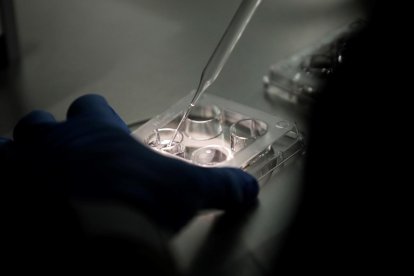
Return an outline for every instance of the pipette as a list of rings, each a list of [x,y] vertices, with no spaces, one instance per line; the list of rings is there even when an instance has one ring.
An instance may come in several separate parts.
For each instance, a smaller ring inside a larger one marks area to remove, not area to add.
[[[203,70],[201,76],[198,86],[192,99],[185,111],[176,129],[172,138],[169,143],[170,146],[175,138],[179,129],[188,116],[195,105],[201,96],[211,84],[215,81],[238,41],[254,13],[262,0],[243,0],[215,49]]]

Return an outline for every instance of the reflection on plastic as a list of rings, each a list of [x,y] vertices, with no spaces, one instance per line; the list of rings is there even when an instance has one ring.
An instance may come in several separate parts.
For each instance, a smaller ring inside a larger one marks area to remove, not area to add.
[[[222,133],[222,114],[220,108],[214,105],[207,105],[205,106],[198,106],[194,107],[189,115],[186,120],[185,125],[185,134],[192,139],[197,140],[207,140],[216,137]]]
[[[230,144],[232,152],[238,152],[252,143],[259,137],[263,135],[267,132],[267,127],[266,123],[253,119],[242,119],[231,125],[230,130]]]
[[[215,145],[211,145],[200,148],[193,152],[191,159],[195,164],[203,166],[213,166],[218,164],[227,160],[231,157],[231,153],[229,152],[227,148],[221,146]]]

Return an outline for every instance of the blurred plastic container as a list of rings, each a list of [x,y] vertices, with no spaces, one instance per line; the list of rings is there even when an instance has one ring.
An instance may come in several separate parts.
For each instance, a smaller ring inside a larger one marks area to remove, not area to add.
[[[342,62],[344,58],[343,53],[352,37],[361,30],[365,23],[363,20],[357,20],[331,33],[325,37],[316,44],[307,48],[288,58],[274,64],[270,66],[269,73],[263,77],[265,93],[270,100],[278,100],[283,99],[293,103],[308,102],[313,102],[324,87],[329,77]]]

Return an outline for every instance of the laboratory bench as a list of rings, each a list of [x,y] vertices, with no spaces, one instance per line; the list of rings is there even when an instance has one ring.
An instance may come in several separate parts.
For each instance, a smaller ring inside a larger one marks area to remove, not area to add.
[[[0,73],[0,133],[7,136],[20,116],[33,109],[44,109],[54,114],[57,119],[63,120],[68,106],[76,98],[87,93],[102,94],[128,124],[146,120],[160,113],[189,93],[198,83],[203,68],[239,4],[241,0],[70,0],[14,0],[21,59],[19,63]],[[206,92],[258,109],[296,123],[306,139],[309,107],[266,96],[263,87],[263,76],[267,74],[271,65],[315,43],[329,32],[362,16],[356,1],[340,0],[316,0],[312,1],[292,0],[268,1],[264,0],[248,26],[217,80]],[[261,188],[258,205],[252,210],[236,217],[225,214],[209,213],[198,216],[171,240],[171,248],[178,267],[185,273],[202,271],[207,275],[261,275],[266,272],[294,212],[302,182],[305,161],[304,157],[299,157],[277,172],[268,183]]]

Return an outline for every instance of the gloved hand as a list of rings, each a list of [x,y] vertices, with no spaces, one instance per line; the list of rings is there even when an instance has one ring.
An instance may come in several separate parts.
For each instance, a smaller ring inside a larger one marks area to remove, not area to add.
[[[252,176],[238,169],[230,168],[203,168],[159,154],[136,141],[130,134],[128,127],[100,95],[86,95],[73,102],[67,113],[67,121],[57,122],[51,114],[43,111],[34,111],[22,118],[15,128],[13,142],[3,139],[0,143],[0,152],[6,152],[9,169],[15,172],[13,177],[33,184],[33,190],[40,190],[51,196],[58,195],[65,198],[73,198],[91,200],[104,200],[125,202],[138,208],[145,214],[159,224],[171,230],[178,230],[190,220],[198,211],[208,208],[229,210],[248,206],[255,202],[258,192],[258,184]]]

